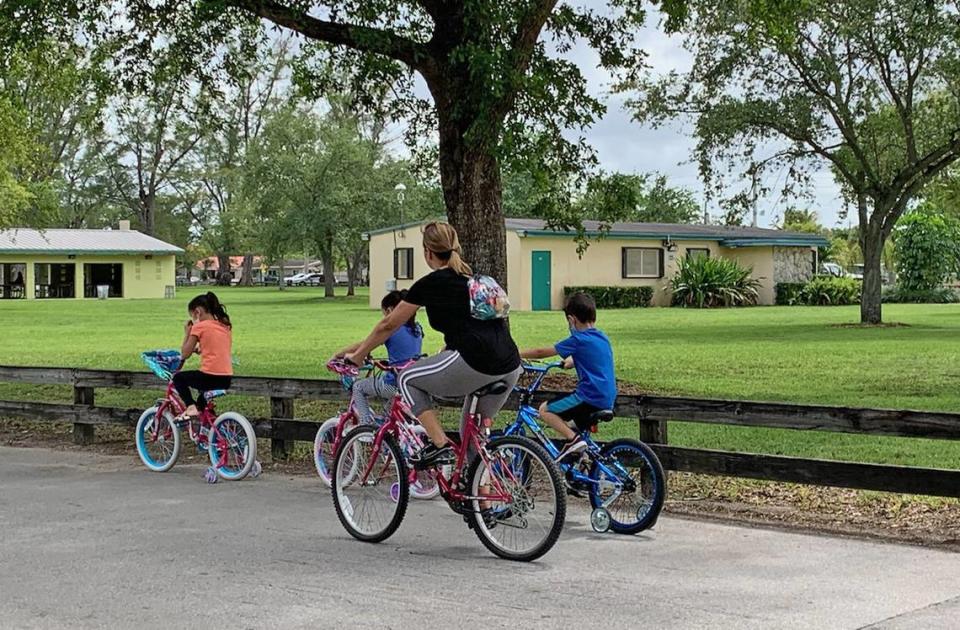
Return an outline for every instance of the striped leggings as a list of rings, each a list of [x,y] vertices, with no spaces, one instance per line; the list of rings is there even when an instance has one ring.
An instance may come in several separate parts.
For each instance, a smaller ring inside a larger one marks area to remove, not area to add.
[[[370,398],[374,398],[387,401],[391,400],[397,393],[397,388],[385,381],[385,376],[379,376],[366,378],[355,381],[352,388],[352,402],[361,423],[368,424],[374,422],[374,415],[370,405]]]

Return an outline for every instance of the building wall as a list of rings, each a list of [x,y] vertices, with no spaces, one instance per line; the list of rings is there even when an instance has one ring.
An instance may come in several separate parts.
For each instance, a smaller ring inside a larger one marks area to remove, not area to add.
[[[522,237],[516,232],[508,230],[506,242],[508,261],[508,290],[513,310],[532,310],[532,257],[534,251],[549,251],[551,255],[551,309],[562,309],[564,286],[650,286],[654,288],[653,305],[669,306],[670,294],[665,289],[676,272],[679,258],[687,255],[687,249],[707,249],[712,257],[721,256],[736,260],[741,264],[753,268],[753,274],[761,283],[759,304],[772,305],[775,297],[774,247],[721,248],[717,241],[677,241],[675,251],[664,251],[664,272],[662,278],[638,279],[622,277],[622,247],[664,248],[662,240],[615,238],[592,241],[582,256],[578,255],[576,242],[571,237],[535,236]],[[409,288],[414,280],[430,272],[422,256],[422,243],[420,229],[413,227],[405,230],[372,235],[370,241],[370,306],[377,309],[387,282],[393,279],[393,252],[395,247],[413,247],[414,279],[397,281],[398,288]],[[781,263],[786,257],[795,262],[803,258],[809,268],[810,248],[782,248],[788,253],[780,253]]]
[[[752,276],[762,284],[759,290],[759,305],[774,305],[775,299],[774,264],[773,247],[747,247],[745,248],[722,248],[721,255],[737,261],[741,266],[753,268]]]
[[[774,247],[773,251],[774,263],[774,273],[773,277],[775,283],[797,283],[811,281],[814,275],[814,257],[816,250],[812,248],[790,247]]]
[[[75,265],[75,291],[76,299],[82,299],[84,282],[84,264],[123,264],[123,298],[164,298],[166,286],[175,286],[176,257],[172,255],[155,255],[150,258],[142,255],[106,256],[90,256],[78,255],[71,259],[67,255],[1,254],[0,263],[26,263],[26,273],[24,279],[26,298],[34,298],[36,280],[34,264],[39,263],[62,263]]]
[[[687,248],[708,249],[712,257],[718,255],[719,247],[716,241],[676,241],[676,250],[672,252],[664,250],[663,278],[622,278],[622,248],[629,247],[663,249],[662,240],[630,239],[611,238],[592,241],[582,256],[578,255],[576,242],[570,237],[537,237],[518,238],[520,245],[519,261],[516,257],[510,258],[511,278],[514,274],[513,268],[519,266],[519,282],[512,281],[509,290],[512,305],[519,310],[530,310],[532,306],[532,256],[535,251],[551,251],[551,307],[555,310],[561,309],[563,304],[563,291],[565,286],[650,286],[654,288],[653,305],[666,307],[670,302],[669,292],[664,289],[676,271],[679,258],[686,255]]]
[[[394,248],[412,248],[413,270],[413,279],[397,279],[397,289],[409,289],[415,280],[427,274],[430,270],[423,257],[422,236],[419,226],[415,226],[399,230],[371,235],[369,243],[369,284],[370,288],[369,301],[371,308],[378,308],[381,300],[386,291],[387,282],[394,279]]]

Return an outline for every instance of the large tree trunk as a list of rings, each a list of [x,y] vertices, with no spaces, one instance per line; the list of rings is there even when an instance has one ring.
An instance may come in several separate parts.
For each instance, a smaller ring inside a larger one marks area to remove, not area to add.
[[[239,284],[243,286],[253,286],[254,283],[253,278],[253,268],[254,258],[253,254],[245,254],[243,259],[241,271],[241,278]]]
[[[332,239],[330,239],[322,255],[322,262],[324,279],[325,297],[335,297],[334,256]]]
[[[492,276],[506,289],[507,283],[506,239],[502,202],[502,192],[499,163],[491,148],[467,147],[463,135],[449,112],[444,112],[438,103],[438,113],[440,120],[440,148],[439,157],[441,181],[448,218],[458,233],[462,248],[464,260],[470,264],[475,272]]]
[[[217,253],[218,267],[216,281],[216,285],[221,286],[231,286],[232,276],[230,266],[230,256],[227,254]]]
[[[349,256],[345,256],[345,261],[347,276],[347,291],[346,295],[349,297],[355,295],[354,282],[354,268],[352,264]]]
[[[285,281],[285,271],[284,260],[282,257],[279,262],[278,281],[278,290],[282,291],[286,288]]]
[[[861,303],[861,324],[882,324],[881,301],[882,281],[881,264],[884,242],[883,235],[879,229],[869,225],[861,227],[861,234],[860,243],[864,259],[864,267]]]

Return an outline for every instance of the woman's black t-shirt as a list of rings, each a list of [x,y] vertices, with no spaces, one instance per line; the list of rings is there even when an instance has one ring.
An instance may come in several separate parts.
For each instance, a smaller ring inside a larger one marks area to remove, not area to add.
[[[468,279],[449,268],[441,268],[416,281],[408,291],[405,301],[425,308],[430,326],[443,334],[447,349],[457,350],[470,367],[484,374],[499,375],[511,372],[520,365],[519,351],[510,334],[505,319],[479,320],[470,316]]]

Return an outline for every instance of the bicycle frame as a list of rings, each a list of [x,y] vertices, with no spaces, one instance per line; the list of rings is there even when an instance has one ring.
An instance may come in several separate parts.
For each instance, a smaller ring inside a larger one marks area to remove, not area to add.
[[[208,400],[205,407],[197,418],[196,429],[193,421],[177,422],[176,427],[181,429],[185,423],[188,430],[188,435],[195,444],[201,445],[206,440],[207,432],[211,428],[216,417],[214,404],[212,400]],[[186,407],[176,392],[171,378],[167,386],[165,396],[158,401],[157,416],[162,416],[167,410],[172,411],[175,418],[184,412]],[[157,438],[158,424],[154,426],[153,438]]]
[[[511,503],[513,496],[503,488],[498,479],[492,478],[492,492],[474,497],[459,489],[471,445],[489,468],[491,460],[485,446],[492,422],[488,419],[481,419],[476,412],[478,400],[474,398],[469,412],[469,417],[459,443],[454,443],[454,450],[456,458],[452,475],[449,479],[434,468],[434,473],[442,495],[449,503],[475,501]],[[391,434],[401,439],[404,432],[413,434],[409,427],[410,420],[416,421],[409,408],[399,395],[393,399],[387,419],[376,432],[373,445],[374,452],[379,452],[386,435]],[[360,479],[361,485],[367,485],[375,465],[375,460],[371,460]],[[409,473],[414,480],[417,472],[411,466]],[[376,474],[375,479],[383,478],[384,469]],[[511,467],[507,466],[506,471],[512,475]],[[389,466],[389,460],[384,467]]]
[[[573,463],[557,462],[568,482],[594,488],[597,494],[605,490],[610,492],[609,497],[603,502],[602,507],[609,507],[623,492],[626,485],[630,485],[631,481],[625,484],[624,479],[630,480],[630,476],[616,460],[611,460],[602,454],[600,446],[592,439],[590,430],[581,430],[579,435],[587,445],[585,453],[596,461],[603,478],[594,478]],[[524,370],[537,374],[528,387],[517,386],[514,390],[520,393],[521,401],[515,421],[504,429],[503,434],[508,436],[512,435],[527,436],[528,432],[556,459],[561,451],[546,434],[539,421],[539,411],[529,403],[551,369],[560,368],[562,364],[552,363],[543,366],[525,365]]]

